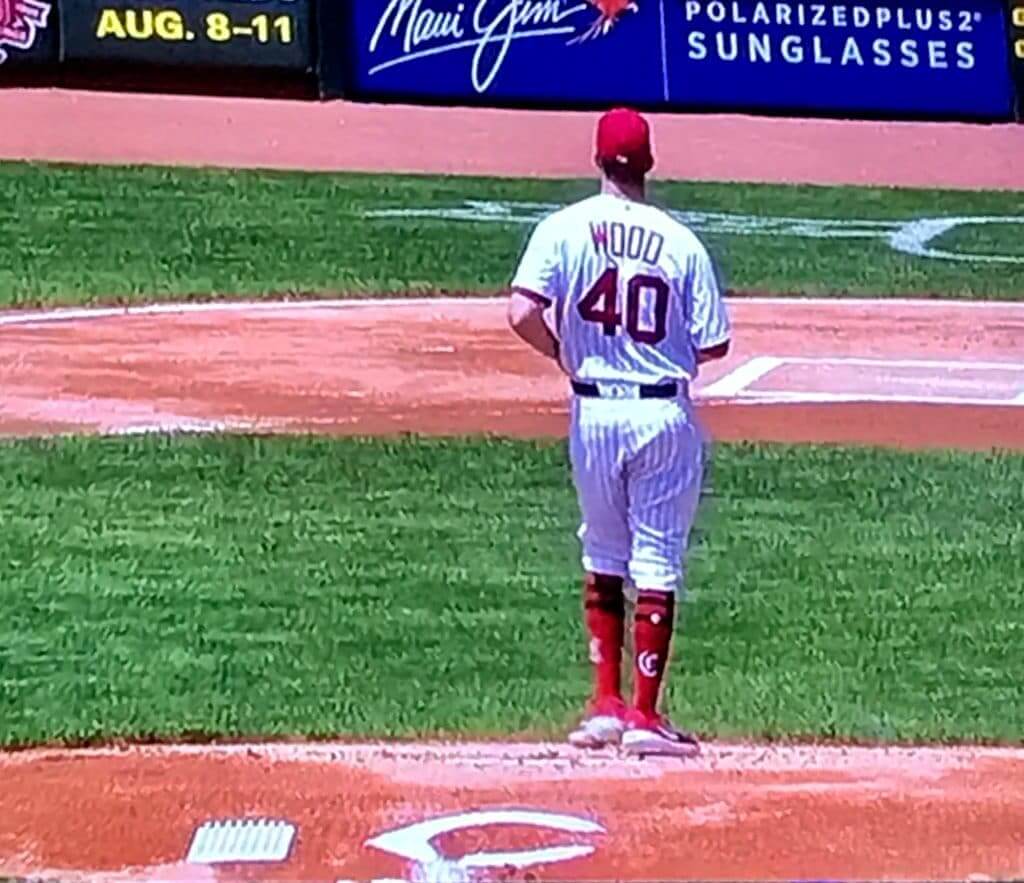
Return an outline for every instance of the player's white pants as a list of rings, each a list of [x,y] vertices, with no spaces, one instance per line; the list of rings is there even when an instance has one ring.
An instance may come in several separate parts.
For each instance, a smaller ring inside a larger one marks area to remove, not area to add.
[[[582,544],[584,570],[626,577],[638,588],[677,591],[684,573],[684,558],[700,496],[704,462],[704,437],[696,421],[692,405],[687,399],[606,399],[573,396],[570,436],[570,457],[582,518],[578,535]]]

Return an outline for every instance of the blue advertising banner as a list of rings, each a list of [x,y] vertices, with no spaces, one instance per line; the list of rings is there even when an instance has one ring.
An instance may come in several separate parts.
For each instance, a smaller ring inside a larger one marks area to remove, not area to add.
[[[1009,17],[1005,0],[937,0],[903,3],[893,0],[827,3],[769,0],[355,0],[350,7],[352,91],[371,99],[400,99],[574,107],[626,103],[655,108],[756,111],[892,117],[1010,119],[1014,108]]]

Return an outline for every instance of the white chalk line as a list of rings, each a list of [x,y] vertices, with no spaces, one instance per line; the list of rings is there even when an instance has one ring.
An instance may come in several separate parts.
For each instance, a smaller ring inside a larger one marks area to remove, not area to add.
[[[177,419],[173,418],[151,423],[130,423],[123,426],[119,426],[108,424],[100,433],[104,435],[123,436],[155,434],[160,433],[175,434],[179,433],[192,434],[219,434],[225,432],[233,428],[227,423],[215,420],[198,420],[184,417]]]
[[[1024,264],[1024,255],[986,254],[958,252],[932,247],[935,240],[962,226],[1024,223],[1024,216],[960,216],[931,218],[893,219],[815,218],[744,214],[666,208],[667,214],[683,225],[701,234],[808,238],[829,240],[850,239],[882,242],[895,252],[926,259],[989,263]],[[496,201],[464,199],[459,205],[437,206],[426,208],[397,208],[370,210],[363,213],[363,218],[414,219],[526,226],[535,224],[563,207],[557,203],[518,201]]]
[[[721,378],[701,390],[700,394],[705,397],[734,397],[743,390],[785,363],[786,359],[770,356],[758,356],[749,360]]]
[[[953,371],[1009,371],[1024,372],[1024,363],[963,360],[930,360],[873,358],[861,357],[778,357],[779,361],[787,365],[832,365],[858,367],[872,367],[894,369],[919,369]]]
[[[1024,407],[1024,393],[1006,398],[949,395],[945,394],[920,395],[826,391],[803,391],[749,388],[778,369],[792,365],[811,365],[876,368],[892,371],[901,369],[943,371],[949,373],[1005,371],[1024,374],[1024,364],[1007,362],[895,359],[852,357],[808,357],[763,355],[751,358],[723,377],[695,393],[695,402],[714,405],[871,403],[955,405],[997,407]]]
[[[936,395],[924,396],[916,396],[896,394],[883,394],[816,392],[790,392],[778,390],[759,390],[757,391],[744,391],[724,402],[731,405],[754,404],[897,404],[974,406],[989,407],[1024,407],[1024,397],[1001,399]]]
[[[506,303],[502,297],[408,297],[332,299],[231,301],[193,303],[173,302],[120,307],[73,307],[0,314],[0,327],[95,320],[99,319],[142,316],[183,315],[221,312],[235,313],[246,312],[260,313],[369,308],[421,308],[425,306],[490,306]],[[933,299],[895,298],[822,298],[739,296],[725,298],[730,307],[744,304],[777,306],[783,309],[825,307],[840,312],[852,309],[899,307],[906,309],[928,311],[932,309],[1018,312],[1024,320],[1024,302],[982,301],[957,301]]]

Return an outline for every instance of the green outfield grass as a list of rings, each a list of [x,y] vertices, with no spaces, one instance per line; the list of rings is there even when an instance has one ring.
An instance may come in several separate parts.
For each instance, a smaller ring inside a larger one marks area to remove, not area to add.
[[[426,734],[557,735],[580,707],[587,686],[578,583],[575,504],[562,445],[488,440],[349,440],[146,437],[0,444],[0,737],[6,745],[42,740],[201,735],[413,736]],[[702,521],[669,696],[669,711],[704,734],[831,737],[891,740],[1019,740],[1024,728],[1024,558],[1024,531],[1019,512],[1024,460],[1016,456],[726,445],[717,449],[709,507]]]
[[[563,203],[593,191],[593,181],[537,181],[356,175],[79,167],[6,163],[0,165],[0,217],[5,259],[0,267],[0,305],[29,305],[207,297],[497,290],[507,283],[528,229],[522,225],[424,219],[366,218],[367,211],[460,206],[465,200]],[[878,227],[871,238],[810,239],[804,236],[706,234],[730,289],[807,295],[917,295],[1014,299],[1024,296],[1024,263],[979,263],[939,260],[894,253]],[[657,182],[653,198],[671,209],[775,217],[880,221],[970,215],[1024,216],[1024,194]],[[936,240],[934,246],[1024,258],[1024,226],[959,227]]]

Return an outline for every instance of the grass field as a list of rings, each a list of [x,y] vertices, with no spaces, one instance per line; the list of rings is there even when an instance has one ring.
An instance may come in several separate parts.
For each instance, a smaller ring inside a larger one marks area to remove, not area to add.
[[[422,219],[366,218],[370,211],[457,206],[467,199],[563,203],[593,191],[593,181],[530,181],[358,175],[71,167],[6,163],[0,166],[0,227],[5,233],[5,260],[0,268],[0,306],[192,297],[497,290],[507,283],[528,229],[522,225]],[[1011,299],[1024,296],[1024,264],[937,260],[897,253],[880,237],[820,238],[710,233],[705,237],[731,289],[810,295],[917,295]],[[967,215],[1024,216],[1023,194],[689,183],[657,183],[653,198],[673,209],[763,216],[877,221]],[[1020,225],[963,226],[937,239],[935,245],[1024,258]]]
[[[0,691],[3,743],[202,734],[414,735],[428,733],[555,734],[578,709],[588,687],[578,585],[575,504],[562,445],[486,441],[155,438],[7,442],[0,446]],[[707,734],[810,735],[890,740],[1016,740],[1024,727],[1024,595],[1024,525],[1018,515],[1024,463],[1020,457],[747,446],[721,447],[693,566],[668,703],[670,713]]]
[[[557,735],[583,703],[588,684],[580,612],[576,509],[562,446],[479,440],[346,440],[152,437],[2,443],[0,456],[0,743],[232,735]],[[815,736],[877,740],[1019,740],[1023,724],[1024,526],[1018,514],[1024,457],[722,445],[716,463],[713,506],[703,517],[668,700],[669,713],[706,735]],[[0,221],[8,258],[0,268],[0,306],[239,296],[495,291],[506,283],[529,228],[516,224],[366,216],[372,211],[450,208],[470,199],[562,203],[592,191],[594,183],[44,166],[8,163],[0,166]],[[1024,263],[967,263],[896,254],[880,236],[836,239],[718,233],[705,237],[734,289],[796,294],[1013,298],[1024,297]],[[759,216],[879,221],[969,215],[1024,216],[1024,194],[658,183],[654,198],[671,208]],[[939,247],[1024,257],[1019,226],[961,227],[935,240]]]

